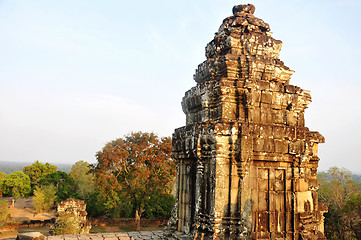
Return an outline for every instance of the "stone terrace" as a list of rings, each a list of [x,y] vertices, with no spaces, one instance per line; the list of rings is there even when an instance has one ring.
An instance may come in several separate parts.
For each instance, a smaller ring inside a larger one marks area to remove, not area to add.
[[[66,235],[46,236],[43,235],[38,232],[24,233],[18,234],[17,240],[22,240],[135,240],[158,239],[163,239],[163,231],[138,231],[136,232],[129,232],[107,233],[83,234],[74,235],[70,234]]]
[[[160,239],[164,232],[160,231],[140,231],[138,232],[130,232],[108,233],[87,234],[71,235],[63,235],[51,236],[45,237],[49,240],[133,240],[154,239]]]

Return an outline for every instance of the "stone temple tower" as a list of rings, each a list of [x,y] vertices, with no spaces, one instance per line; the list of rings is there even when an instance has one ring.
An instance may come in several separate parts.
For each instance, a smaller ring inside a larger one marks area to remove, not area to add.
[[[318,202],[317,191],[318,143],[324,143],[324,137],[317,132],[310,131],[304,124],[304,111],[311,100],[310,92],[288,83],[293,72],[279,58],[282,42],[271,37],[269,25],[262,20],[254,16],[255,7],[249,4],[234,6],[233,16],[226,18],[213,39],[206,47],[206,61],[200,64],[194,76],[197,85],[186,92],[182,102],[182,108],[186,115],[186,126],[176,129],[173,135],[173,154],[178,163],[178,176],[176,186],[176,203],[166,233],[166,239],[325,239],[323,235],[323,212],[328,210]]]

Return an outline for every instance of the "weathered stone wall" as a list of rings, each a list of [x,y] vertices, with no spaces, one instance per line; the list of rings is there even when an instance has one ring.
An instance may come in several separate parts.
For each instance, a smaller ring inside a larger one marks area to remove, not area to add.
[[[178,162],[178,175],[176,191],[176,202],[166,235],[170,239],[175,231],[179,231],[194,239],[323,239],[323,213],[326,209],[318,204],[316,189],[317,189],[318,143],[324,143],[324,137],[317,132],[309,131],[304,122],[304,110],[311,101],[310,92],[289,84],[290,78],[293,73],[279,58],[282,42],[272,38],[269,25],[253,15],[255,9],[253,4],[234,6],[232,16],[225,19],[213,39],[206,47],[207,60],[200,64],[194,76],[197,85],[186,93],[181,104],[186,116],[186,126],[175,130],[173,137],[173,153]]]

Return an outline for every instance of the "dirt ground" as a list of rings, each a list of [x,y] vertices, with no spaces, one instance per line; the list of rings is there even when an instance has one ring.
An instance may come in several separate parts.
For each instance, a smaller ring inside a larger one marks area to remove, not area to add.
[[[32,220],[39,220],[43,221],[45,220],[49,220],[55,217],[54,211],[49,212],[45,213],[36,213],[33,200],[30,198],[28,199],[24,198],[20,199],[16,199],[14,206],[12,206],[12,197],[7,197],[5,198],[0,198],[0,201],[8,201],[8,205],[9,211],[11,217],[14,222],[20,224],[25,222],[29,222]],[[45,233],[49,231],[49,227],[41,227],[39,228],[30,228],[12,229],[8,229],[0,230],[0,239],[8,238],[12,238],[16,237],[19,232],[27,232],[40,231]]]
[[[34,208],[34,203],[31,198],[27,199],[16,199],[14,207],[11,206],[12,198],[0,198],[0,201],[8,201],[8,204],[12,220],[19,224],[25,222],[30,222],[30,220],[39,220],[43,221],[45,220],[49,220],[55,217],[54,211],[46,213],[37,214]],[[44,226],[42,227],[23,228],[11,229],[0,229],[0,239],[11,238],[16,238],[17,234],[25,232],[40,232],[45,235],[49,235],[49,226]],[[129,231],[133,231],[136,229],[132,224],[128,226],[92,226],[91,233],[119,232]],[[163,230],[164,226],[141,226],[141,231]]]
[[[45,213],[37,213],[35,212],[33,199],[29,198],[16,199],[14,206],[14,207],[11,206],[12,200],[11,196],[6,198],[0,198],[0,201],[8,201],[9,208],[11,217],[13,221],[20,222],[28,222],[31,220],[42,220],[40,221],[48,220],[55,217],[54,212],[54,211],[49,212]]]

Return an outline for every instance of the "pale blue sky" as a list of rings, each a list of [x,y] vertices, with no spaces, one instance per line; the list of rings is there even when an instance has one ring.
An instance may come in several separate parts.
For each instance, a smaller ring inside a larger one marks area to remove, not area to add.
[[[96,153],[109,141],[133,131],[153,131],[163,136],[170,136],[175,128],[185,125],[185,117],[181,109],[180,103],[185,91],[196,85],[192,77],[197,65],[205,60],[204,49],[224,19],[232,14],[232,7],[237,4],[252,2],[256,7],[255,15],[270,24],[273,37],[283,41],[281,60],[295,72],[290,83],[311,91],[313,102],[306,111],[306,124],[310,129],[320,131],[326,138],[326,143],[320,146],[320,170],[326,170],[332,166],[344,167],[361,174],[361,158],[357,152],[361,147],[361,71],[361,0],[338,1],[334,0],[298,1],[275,0],[243,1],[217,0],[185,1],[156,0],[152,1],[33,0],[0,0],[0,160],[22,162],[39,160],[43,162],[74,163],[79,160],[94,162]]]

